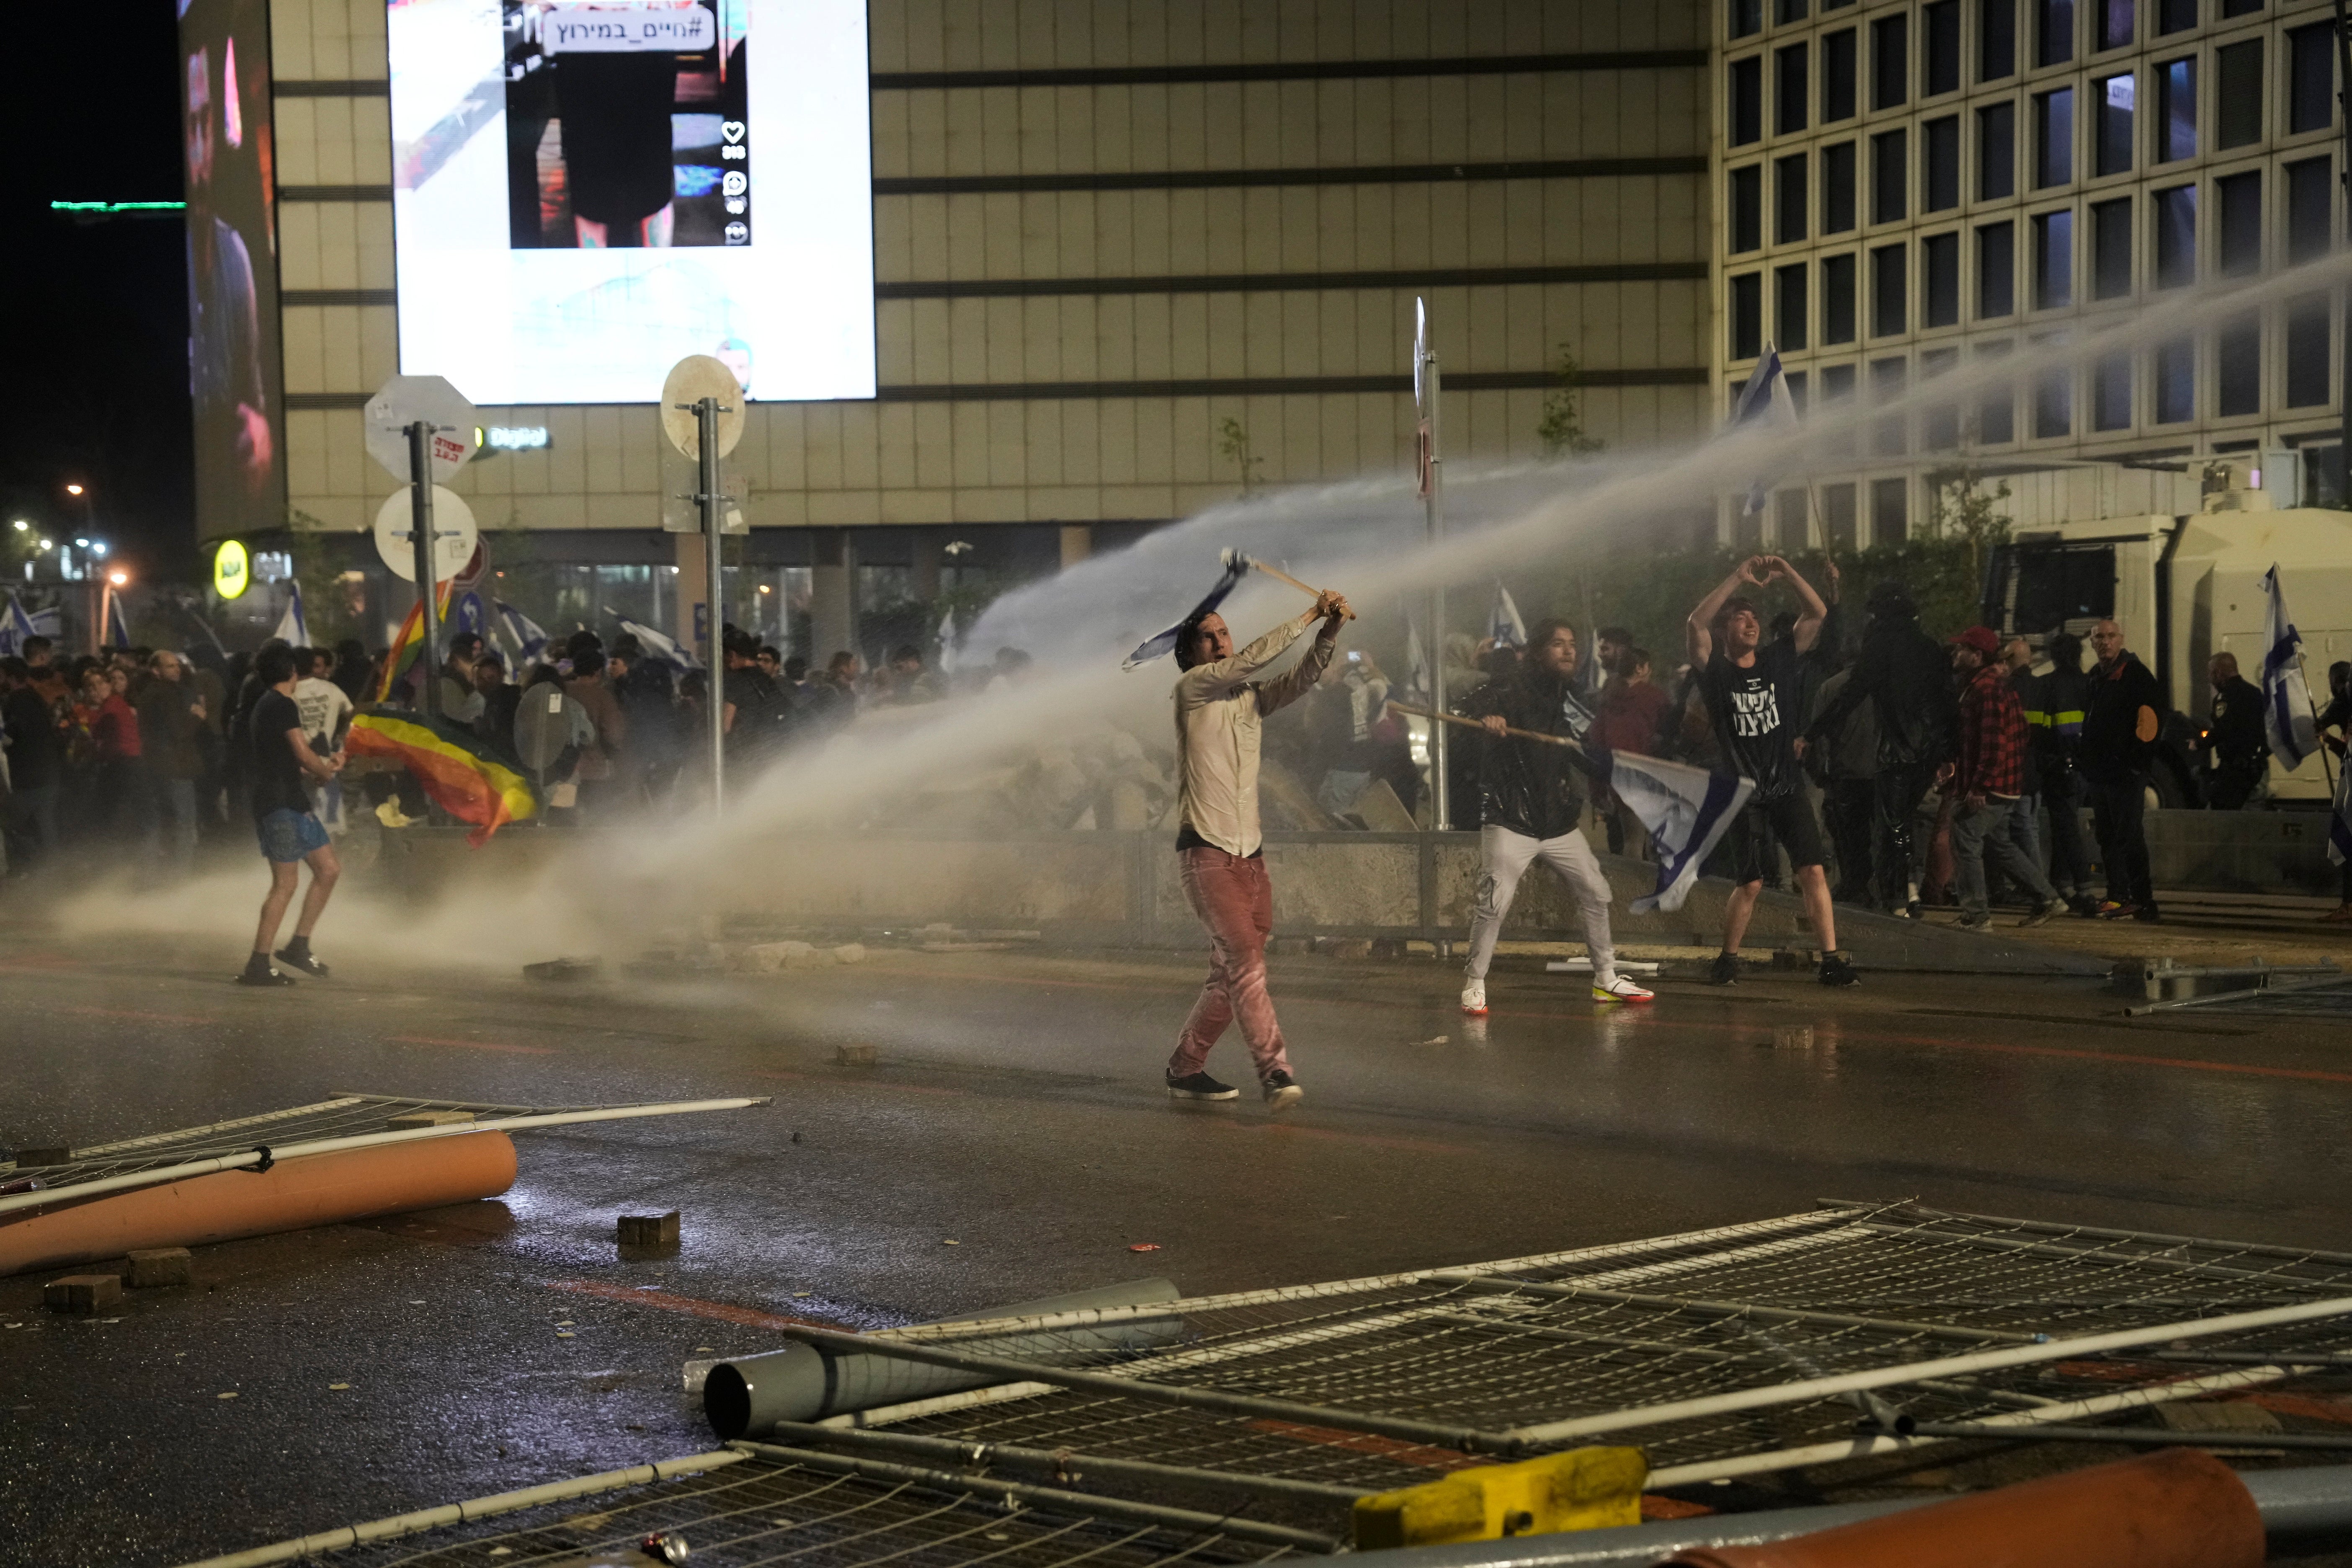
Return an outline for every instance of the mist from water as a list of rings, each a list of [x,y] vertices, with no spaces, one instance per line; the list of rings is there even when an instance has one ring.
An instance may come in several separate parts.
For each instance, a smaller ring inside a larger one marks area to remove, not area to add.
[[[429,910],[364,899],[353,877],[329,913],[320,941],[415,961],[501,968],[561,953],[635,951],[664,936],[691,934],[701,918],[801,873],[794,836],[851,832],[897,798],[958,782],[1114,726],[1166,747],[1172,659],[1122,672],[1118,661],[1135,645],[1185,614],[1219,575],[1219,550],[1230,545],[1349,596],[1362,619],[1342,639],[1375,631],[1391,647],[1404,640],[1399,614],[1409,604],[1433,660],[1441,639],[1426,636],[1425,602],[1433,588],[1477,591],[1454,600],[1452,625],[1483,612],[1490,582],[1585,547],[1629,524],[1711,511],[1718,495],[1809,483],[1813,471],[1851,472],[1878,423],[1957,405],[2121,352],[2132,353],[2343,280],[2352,258],[2337,255],[2247,286],[2191,289],[2111,322],[2080,318],[1999,358],[1978,358],[1889,398],[1818,405],[1797,429],[1749,427],[1683,443],[1554,462],[1447,462],[1444,471],[1445,538],[1428,540],[1423,506],[1406,475],[1366,477],[1226,503],[998,598],[963,638],[974,658],[1013,646],[1034,656],[1032,676],[1016,685],[931,706],[874,711],[820,748],[786,757],[747,789],[730,787],[725,820],[689,811],[572,838],[535,874],[502,868],[497,881],[476,878]],[[175,931],[247,939],[261,881],[252,868],[135,893],[118,882],[89,889],[62,910],[67,931]],[[1223,606],[1239,644],[1305,607],[1297,590],[1253,574]]]

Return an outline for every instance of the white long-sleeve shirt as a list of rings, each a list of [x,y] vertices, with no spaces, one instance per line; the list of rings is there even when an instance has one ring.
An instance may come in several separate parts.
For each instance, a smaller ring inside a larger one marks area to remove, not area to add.
[[[1255,854],[1263,845],[1257,800],[1263,719],[1309,690],[1329,662],[1336,635],[1317,637],[1300,662],[1286,673],[1262,683],[1250,679],[1290,647],[1305,631],[1307,621],[1291,618],[1228,658],[1185,670],[1172,690],[1180,776],[1180,821],[1207,844],[1241,858]]]

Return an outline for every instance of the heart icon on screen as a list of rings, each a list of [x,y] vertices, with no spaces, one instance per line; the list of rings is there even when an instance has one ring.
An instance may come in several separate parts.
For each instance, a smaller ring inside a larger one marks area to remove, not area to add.
[[[730,121],[722,123],[722,136],[727,143],[735,144],[741,142],[746,132],[746,127],[743,121]]]

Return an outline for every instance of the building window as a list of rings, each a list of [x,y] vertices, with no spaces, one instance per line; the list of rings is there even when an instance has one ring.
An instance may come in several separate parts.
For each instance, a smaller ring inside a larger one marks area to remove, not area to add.
[[[2216,413],[2224,417],[2259,414],[2261,402],[2261,326],[2259,315],[2250,312],[2225,324],[2218,334],[2216,359]]]
[[[1855,30],[1847,28],[1822,36],[1822,121],[1827,123],[1853,117],[1856,111],[1857,61]]]
[[[1897,358],[1873,362],[1868,369],[1873,405],[1882,406],[1900,401],[1906,387],[1906,362]],[[1873,449],[1877,456],[1901,456],[1908,449],[1903,416],[1892,416],[1873,421]]]
[[[2007,221],[1980,226],[1977,230],[1978,291],[1977,314],[1979,321],[2011,316],[2015,310],[2015,224]]]
[[[1790,548],[1809,540],[1809,493],[1803,489],[1783,489],[1775,493],[1776,542],[1781,548]]]
[[[1859,549],[1856,534],[1856,487],[1850,482],[1822,486],[1820,492],[1825,547],[1850,552]]]
[[[1897,477],[1873,480],[1871,484],[1871,512],[1872,545],[1876,546],[1898,545],[1907,540],[1907,479]]]
[[[1805,20],[1810,13],[1809,0],[1777,0],[1775,7],[1775,24],[1784,26]]]
[[[2219,151],[2253,143],[2262,139],[2263,123],[2263,39],[2256,37],[2225,46],[2216,50],[2217,114],[2215,146]]]
[[[1852,406],[1855,383],[1855,367],[1850,364],[1825,367],[1822,372],[1822,400],[1834,411]],[[1855,448],[1851,435],[1842,433],[1832,437],[1827,445],[1829,452],[1838,456],[1851,456]]]
[[[1728,357],[1735,361],[1757,358],[1762,353],[1762,311],[1761,274],[1750,272],[1729,278]]]
[[[1907,132],[1898,129],[1872,137],[1872,223],[1897,222],[1906,216],[1907,177],[1906,157]]]
[[[2157,161],[2162,163],[2194,157],[2197,150],[2196,61],[2191,57],[2159,64],[2156,71],[2158,97]]]
[[[2132,287],[2131,201],[2126,197],[2095,204],[2090,206],[2092,262],[2091,298],[2101,300],[2128,297]]]
[[[1979,14],[1978,53],[1978,79],[1980,83],[2002,79],[2013,75],[2016,68],[2016,0],[1980,0]]]
[[[1821,150],[1823,176],[1823,212],[1822,226],[1824,235],[1852,231],[1856,226],[1856,147],[1853,142],[1827,145]]]
[[[2262,253],[2261,207],[2261,172],[2249,171],[2218,179],[2214,182],[2218,211],[2218,263],[2222,277],[2249,276],[2260,272]]]
[[[2033,398],[2033,436],[2042,439],[2066,437],[2072,433],[2072,407],[2073,373],[2070,367],[2061,366],[2045,370],[2036,377]]]
[[[1923,126],[1923,212],[1948,211],[1959,205],[1959,120],[1956,114],[1927,121]]]
[[[2158,0],[2157,17],[2157,32],[2162,37],[2196,27],[2198,21],[2198,0]]]
[[[1874,336],[1895,336],[1907,331],[1906,268],[1906,247],[1899,244],[1872,249],[1872,332]]]
[[[1728,195],[1729,252],[1736,254],[1759,249],[1762,244],[1762,166],[1751,165],[1730,171]]]
[[[1746,145],[1762,139],[1761,56],[1753,56],[1730,63],[1727,74],[1728,101],[1728,138],[1730,145]]]
[[[2288,303],[2285,325],[2285,402],[2290,408],[2321,405],[2330,403],[2330,343],[2332,339],[2329,300],[2325,293],[2299,297]]]
[[[2134,0],[2093,0],[2097,35],[2096,49],[2102,51],[2126,47],[2134,41],[2136,18]]]
[[[2072,304],[2073,212],[2064,210],[2036,216],[2032,220],[2034,258],[2034,304],[2037,309],[2062,308]]]
[[[1902,106],[1908,98],[1908,16],[1900,13],[1875,20],[1872,25],[1872,89],[1871,106],[1874,110]]]
[[[2136,101],[2136,77],[2127,73],[2097,80],[2092,83],[2096,113],[2095,138],[2095,173],[2101,176],[2130,171],[2133,163],[2133,124]]]
[[[2182,423],[2193,418],[2194,351],[2192,340],[2180,337],[2158,345],[2154,367],[2154,421],[2158,424]]]
[[[2047,66],[2067,62],[2074,58],[2074,0],[2032,0],[2035,8],[2036,65]]]
[[[1959,236],[1955,232],[1928,237],[1922,241],[1924,325],[1929,329],[1958,324],[1960,290]]]
[[[2329,251],[2333,226],[2333,180],[2331,158],[2320,157],[2284,165],[2287,186],[2287,263],[2293,265],[2325,255]]]
[[[2004,100],[1979,108],[1976,113],[1979,136],[1979,198],[1988,200],[2006,198],[2015,195],[2015,101]]]
[[[1779,49],[1774,56],[1774,101],[1776,134],[1800,133],[1807,128],[1809,109],[1808,47],[1804,43]]]
[[[1852,254],[1826,256],[1822,262],[1822,344],[1853,343],[1856,336],[1856,260]],[[1824,389],[1831,384],[1825,374]]]
[[[1760,0],[1730,0],[1729,13],[1729,36],[1736,38],[1750,36],[1761,30],[1763,24],[1763,7]]]
[[[2126,352],[2103,355],[2095,364],[2091,377],[2093,427],[2099,431],[2125,430],[2132,426],[2133,359]]]
[[[1775,347],[1784,352],[1805,350],[1808,346],[1807,268],[1801,264],[1776,268],[1774,277]]]
[[[2330,24],[2320,24],[2294,29],[2287,34],[2290,55],[2289,132],[2297,133],[2327,129],[2333,125],[2336,65],[2334,32]]]
[[[2070,88],[2037,95],[2034,100],[2035,113],[2034,183],[2037,189],[2069,184],[2073,178],[2073,133],[2074,90]]]
[[[1929,404],[1923,411],[1921,420],[1921,445],[1925,449],[1935,451],[1952,450],[1959,445],[1959,413],[1958,405],[1948,400]],[[1959,354],[1958,349],[1940,349],[1922,353],[1922,381],[1931,382],[1957,368]]]
[[[1961,23],[1959,0],[1934,0],[1922,8],[1925,96],[1932,96],[1958,90],[1960,86]]]
[[[2161,289],[2187,286],[2196,280],[2196,226],[2197,186],[2184,185],[2156,191],[2152,196],[2154,223],[2155,287]]]
[[[2225,19],[2261,13],[2263,0],[2221,0],[2221,16]]]
[[[1774,242],[1783,244],[1801,242],[1808,237],[1808,163],[1806,155],[1801,153],[1776,160],[1774,166],[1775,195]]]
[[[2015,441],[2014,389],[2005,383],[1995,385],[1983,395],[1978,408],[1978,439],[1982,444],[2001,445]],[[2004,343],[1979,345],[1975,353],[1979,360],[1997,360],[2006,356],[2010,348]]]
[[[1784,372],[1783,379],[1794,407],[1801,415],[1807,409],[1808,374],[1802,370]]]

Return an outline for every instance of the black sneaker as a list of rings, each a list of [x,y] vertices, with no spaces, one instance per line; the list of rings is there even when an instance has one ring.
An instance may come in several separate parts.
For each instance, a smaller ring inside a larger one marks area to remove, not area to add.
[[[1853,967],[1850,959],[1840,953],[1825,953],[1822,960],[1818,977],[1820,984],[1832,987],[1846,987],[1858,984],[1861,977]]]
[[[1990,930],[1991,921],[1990,913],[1968,913],[1964,912],[1957,922],[1958,929],[1970,931],[1982,931]]]
[[[2049,900],[2037,903],[2023,920],[2020,922],[2021,928],[2039,927],[2067,909],[2064,900],[2054,898]]]
[[[330,975],[331,970],[311,953],[306,945],[299,947],[290,944],[275,954],[277,961],[317,978],[325,978]]]
[[[1730,985],[1737,983],[1738,968],[1737,955],[1727,951],[1719,952],[1713,961],[1706,978],[1708,984],[1718,985]]]
[[[1172,1098],[1202,1100],[1229,1100],[1238,1099],[1238,1089],[1215,1079],[1204,1071],[1198,1071],[1180,1079],[1170,1072],[1166,1077],[1167,1089]]]
[[[268,958],[263,954],[257,952],[252,954],[246,968],[235,977],[235,983],[250,986],[278,987],[292,986],[298,984],[293,978],[272,968]]]
[[[2098,919],[2100,900],[2089,894],[2078,894],[2071,900],[2070,907],[2076,917],[2085,919]]]
[[[1262,1081],[1262,1090],[1265,1100],[1270,1111],[1280,1113],[1294,1108],[1303,1100],[1304,1092],[1288,1072],[1277,1070],[1266,1076]]]
[[[2141,905],[2133,910],[2131,918],[2143,923],[2158,923],[2161,918],[2158,905],[2151,901]]]

